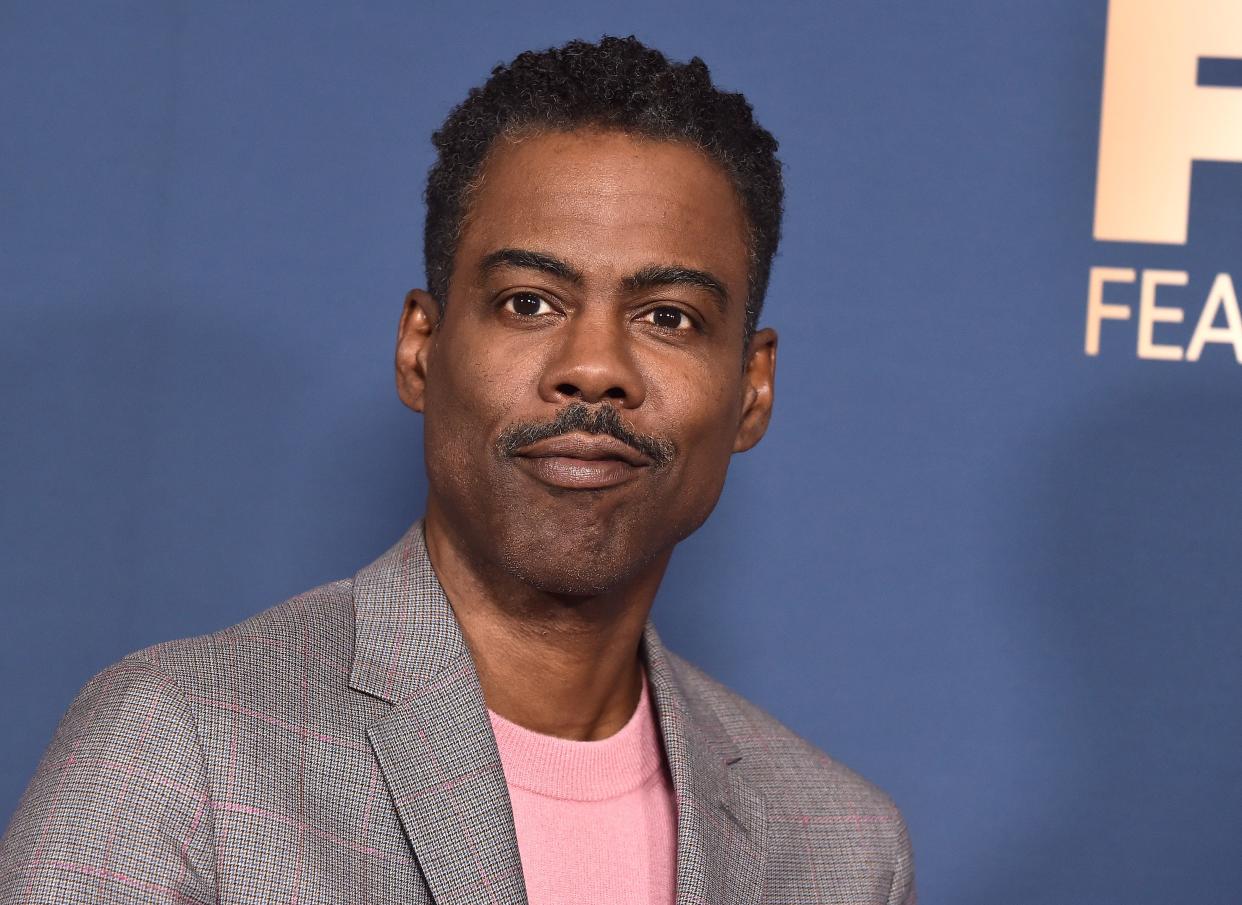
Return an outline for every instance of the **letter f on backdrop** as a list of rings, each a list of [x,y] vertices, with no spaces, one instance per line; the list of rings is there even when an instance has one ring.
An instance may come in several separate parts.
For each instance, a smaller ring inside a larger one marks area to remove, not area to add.
[[[1193,160],[1242,162],[1242,88],[1197,85],[1200,58],[1242,58],[1242,0],[1110,0],[1108,20],[1094,227],[1095,240],[1184,244],[1187,238]]]

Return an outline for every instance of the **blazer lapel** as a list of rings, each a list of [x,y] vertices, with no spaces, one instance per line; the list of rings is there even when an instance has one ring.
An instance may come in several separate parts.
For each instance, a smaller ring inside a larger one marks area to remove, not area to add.
[[[642,643],[676,799],[677,817],[677,902],[682,905],[751,905],[761,897],[768,850],[768,825],[765,799],[733,767],[742,759],[716,715],[686,695],[653,627],[649,623]]]
[[[356,636],[350,687],[395,705],[367,733],[396,809],[431,893],[440,905],[479,903],[525,905],[527,900],[506,782],[474,665],[450,605],[430,565],[419,521],[391,550],[354,577]],[[765,799],[733,768],[741,759],[723,725],[711,710],[686,692],[653,627],[648,624],[643,640],[643,652],[675,795],[677,812],[677,900],[680,905],[754,905],[761,895],[767,859],[768,831]]]
[[[525,905],[527,900],[507,786],[475,668],[455,617],[429,562],[419,521],[383,558],[355,575],[356,639],[350,687],[395,704],[393,709],[367,732],[395,807],[432,895],[442,905],[482,902]]]

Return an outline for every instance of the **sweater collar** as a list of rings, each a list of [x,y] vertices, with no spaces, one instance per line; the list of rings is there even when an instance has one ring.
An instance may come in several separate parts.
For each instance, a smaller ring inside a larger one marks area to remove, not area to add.
[[[566,739],[533,731],[510,721],[490,710],[489,715],[509,785],[550,798],[582,802],[612,799],[640,789],[658,775],[663,765],[663,753],[644,672],[640,697],[634,712],[624,726],[610,737],[588,741]]]
[[[395,706],[366,730],[399,817],[434,896],[443,902],[526,901],[506,782],[474,664],[451,607],[428,559],[420,520],[386,554],[354,576],[355,633],[350,687]],[[717,905],[753,905],[760,897],[767,859],[768,829],[766,801],[737,765],[743,759],[719,710],[728,694],[665,649],[649,621],[640,647],[677,807],[677,902],[711,902]]]

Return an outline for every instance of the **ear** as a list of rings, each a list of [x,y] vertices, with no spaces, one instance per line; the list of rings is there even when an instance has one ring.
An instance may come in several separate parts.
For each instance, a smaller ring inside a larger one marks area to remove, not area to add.
[[[434,335],[441,318],[441,310],[438,302],[427,291],[416,289],[409,292],[405,299],[398,330],[395,367],[398,394],[405,405],[417,412],[422,412],[431,353],[434,347]]]
[[[742,412],[733,448],[733,452],[742,452],[750,449],[763,437],[769,424],[773,402],[777,341],[777,333],[769,327],[756,332],[748,346],[743,382]]]

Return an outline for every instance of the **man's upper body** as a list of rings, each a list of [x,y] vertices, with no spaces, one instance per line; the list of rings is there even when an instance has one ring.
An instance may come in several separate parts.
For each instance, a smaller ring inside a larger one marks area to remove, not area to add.
[[[234,627],[200,638],[166,643],[132,655],[94,678],[72,704],[0,847],[0,903],[415,903],[521,903],[527,900],[508,787],[478,676],[451,607],[427,558],[420,524],[356,577],[312,590]],[[677,903],[818,903],[906,905],[913,902],[910,849],[898,811],[884,794],[670,652],[648,625],[642,641],[643,659],[675,801],[675,878]]]
[[[783,190],[775,143],[742,96],[717,90],[701,60],[678,65],[630,37],[521,54],[458,105],[433,138],[439,157],[428,178],[425,249],[428,289],[408,293],[398,328],[395,381],[401,401],[422,416],[428,495],[420,529],[357,579],[320,589],[210,639],[156,647],[101,674],[73,705],[5,840],[0,888],[9,900],[266,901],[523,901],[523,889],[553,890],[552,901],[584,901],[589,869],[563,871],[545,850],[557,819],[620,823],[617,835],[646,847],[613,852],[657,876],[673,865],[676,885],[649,883],[643,900],[717,905],[729,901],[899,903],[913,901],[909,851],[895,810],[883,795],[660,647],[648,616],[672,552],[715,508],[733,455],[751,449],[766,432],[773,404],[777,335],[757,323],[780,230]],[[540,746],[550,758],[582,762],[581,752],[626,731],[638,712],[645,681],[651,689],[668,785],[653,784],[632,808],[583,801],[568,815],[564,785],[579,771],[559,766],[547,801],[532,801],[518,782],[523,745],[498,750],[492,718],[565,744]]]

